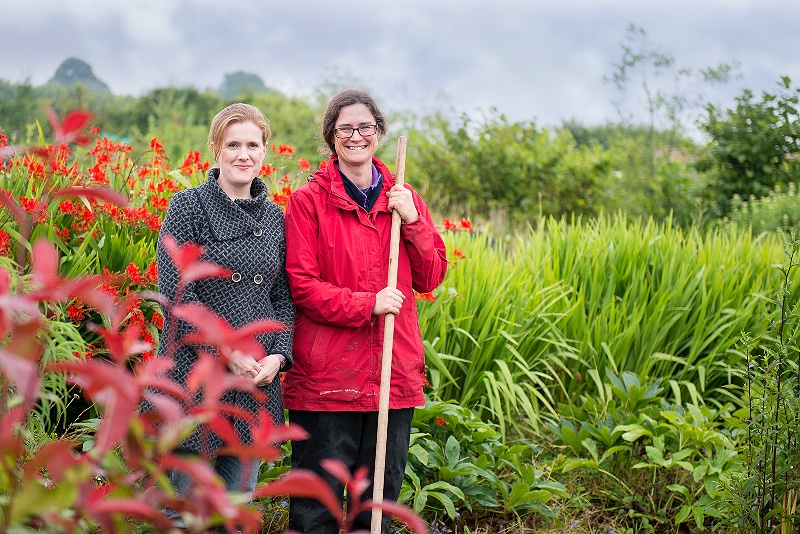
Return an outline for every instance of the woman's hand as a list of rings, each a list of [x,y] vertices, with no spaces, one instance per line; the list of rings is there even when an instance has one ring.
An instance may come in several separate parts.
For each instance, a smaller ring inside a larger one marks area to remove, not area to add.
[[[238,376],[251,377],[257,376],[262,369],[262,365],[254,359],[251,355],[242,352],[238,350],[234,350],[227,359],[227,364],[232,373]]]
[[[271,383],[278,373],[279,372],[283,362],[283,356],[276,354],[270,354],[258,362],[261,366],[261,370],[254,378],[255,384],[260,387]]]
[[[397,210],[404,223],[409,224],[416,222],[420,218],[413,201],[413,197],[411,191],[402,185],[395,185],[387,192],[388,200],[388,208]]]
[[[388,313],[397,314],[400,312],[405,297],[399,289],[387,287],[376,294],[376,301],[371,313],[374,315],[384,315]]]

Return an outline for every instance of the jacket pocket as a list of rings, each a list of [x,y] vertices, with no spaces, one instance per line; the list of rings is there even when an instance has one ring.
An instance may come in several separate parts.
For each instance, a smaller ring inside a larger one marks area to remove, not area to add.
[[[330,333],[326,331],[328,327],[325,325],[317,324],[316,332],[309,352],[308,366],[309,374],[315,376],[319,375],[324,368],[330,345],[331,338]]]

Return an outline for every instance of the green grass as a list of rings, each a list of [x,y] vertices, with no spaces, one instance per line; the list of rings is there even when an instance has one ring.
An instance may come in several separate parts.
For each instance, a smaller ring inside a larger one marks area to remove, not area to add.
[[[445,234],[450,258],[457,248],[466,258],[457,260],[437,293],[437,303],[420,302],[421,323],[433,393],[443,400],[453,400],[498,423],[504,435],[510,430],[540,429],[541,421],[555,416],[557,403],[568,401],[584,393],[604,398],[608,395],[601,384],[607,367],[618,373],[629,370],[643,377],[662,377],[675,401],[719,404],[740,399],[734,372],[744,364],[737,347],[743,331],[759,337],[768,327],[766,300],[779,290],[778,264],[783,260],[783,243],[774,235],[753,236],[750,232],[729,228],[700,233],[650,221],[629,220],[623,217],[603,217],[590,221],[542,220],[537,229],[500,242],[486,235]]]

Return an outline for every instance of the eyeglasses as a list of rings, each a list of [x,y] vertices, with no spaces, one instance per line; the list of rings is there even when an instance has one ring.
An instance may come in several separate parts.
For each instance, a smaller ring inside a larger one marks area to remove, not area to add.
[[[377,131],[377,125],[366,125],[355,128],[348,126],[340,127],[334,129],[334,133],[336,137],[341,139],[346,138],[352,137],[353,133],[357,130],[362,137],[373,136]]]

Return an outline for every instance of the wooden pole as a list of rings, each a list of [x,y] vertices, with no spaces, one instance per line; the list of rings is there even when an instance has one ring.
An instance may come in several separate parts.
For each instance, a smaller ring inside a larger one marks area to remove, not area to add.
[[[383,495],[386,455],[390,385],[395,314],[387,313],[385,319],[379,400],[378,423],[373,486],[373,501],[378,504],[383,503]],[[392,216],[387,287],[396,288],[397,280],[399,249],[401,218],[398,211],[394,209]],[[396,173],[395,174],[395,184],[404,185],[404,176],[407,138],[401,135],[398,140]],[[375,506],[372,510],[371,534],[381,534],[382,509]]]

